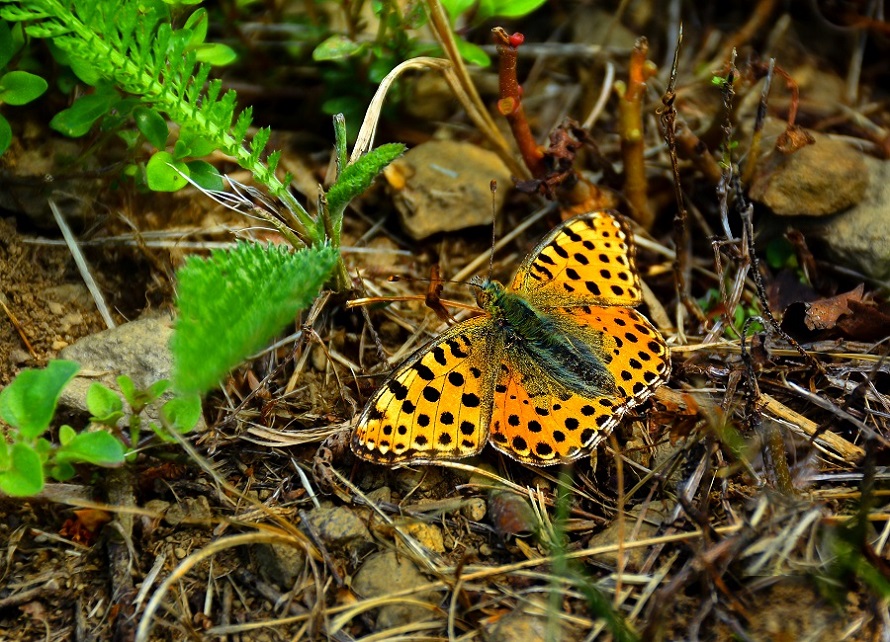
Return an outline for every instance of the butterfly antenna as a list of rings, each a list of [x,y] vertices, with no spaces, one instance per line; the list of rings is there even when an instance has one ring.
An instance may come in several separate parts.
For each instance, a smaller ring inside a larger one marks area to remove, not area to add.
[[[496,239],[496,196],[498,187],[497,184],[497,180],[492,180],[490,183],[492,219],[492,235],[491,250],[489,260],[488,280],[491,281],[493,277],[493,267]]]

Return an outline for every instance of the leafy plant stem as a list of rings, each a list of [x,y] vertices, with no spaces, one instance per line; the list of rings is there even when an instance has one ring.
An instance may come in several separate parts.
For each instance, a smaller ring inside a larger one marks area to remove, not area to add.
[[[93,60],[104,60],[104,64],[96,64],[96,71],[111,79],[131,93],[139,95],[178,122],[187,122],[208,140],[212,141],[242,167],[252,172],[257,179],[286,205],[286,226],[268,215],[264,217],[295,247],[323,242],[312,233],[316,228],[310,215],[272,171],[233,136],[185,99],[186,91],[175,91],[135,62],[128,55],[97,35],[65,5],[55,0],[25,1],[20,4],[45,16],[55,16],[68,30],[89,47]],[[77,56],[82,54],[65,38],[55,38],[56,45]]]

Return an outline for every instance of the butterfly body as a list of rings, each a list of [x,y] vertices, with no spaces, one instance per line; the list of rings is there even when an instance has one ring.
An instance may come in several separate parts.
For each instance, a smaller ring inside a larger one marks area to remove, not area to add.
[[[657,330],[633,308],[641,300],[641,287],[633,262],[634,251],[629,230],[619,215],[605,210],[577,216],[552,230],[527,257],[508,287],[494,280],[476,282],[478,303],[485,314],[456,324],[409,357],[375,393],[360,416],[350,444],[355,454],[378,463],[417,462],[426,463],[475,455],[488,443],[519,461],[541,466],[574,460],[606,436],[626,410],[642,402],[669,374],[669,350]]]

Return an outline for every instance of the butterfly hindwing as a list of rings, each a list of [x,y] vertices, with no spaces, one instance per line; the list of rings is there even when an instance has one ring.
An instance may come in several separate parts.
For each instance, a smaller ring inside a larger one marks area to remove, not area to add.
[[[409,461],[421,462],[468,457],[481,451],[487,441],[491,404],[491,370],[488,361],[490,318],[481,316],[457,324],[410,356],[374,394],[360,417],[351,441],[352,450],[362,458],[381,463]]]

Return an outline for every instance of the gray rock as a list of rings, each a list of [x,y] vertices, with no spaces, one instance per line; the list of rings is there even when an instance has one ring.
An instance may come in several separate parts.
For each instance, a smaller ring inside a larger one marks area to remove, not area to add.
[[[384,172],[394,194],[394,202],[400,214],[404,228],[415,239],[422,239],[436,233],[459,230],[469,227],[492,224],[490,182],[497,179],[498,187],[495,203],[497,210],[501,208],[512,183],[509,171],[495,153],[466,142],[442,141],[429,141],[417,146],[395,161]]]
[[[355,558],[359,557],[369,551],[374,545],[374,541],[363,520],[347,507],[326,507],[322,506],[314,509],[307,514],[307,519],[318,536],[328,548],[334,551],[343,551]]]
[[[368,598],[380,597],[426,584],[430,581],[421,574],[416,565],[406,557],[390,550],[370,557],[357,572],[353,580],[352,587],[361,597]],[[431,609],[417,605],[394,602],[380,607],[378,613],[376,627],[379,631],[415,622],[433,619],[433,606],[437,601],[435,592],[411,593],[407,598],[431,603]]]
[[[865,155],[845,142],[817,133],[812,133],[816,144],[808,145],[790,154],[784,154],[773,149],[761,160],[750,189],[750,198],[767,206],[776,214],[782,216],[826,216],[843,210],[861,201],[865,196],[869,181]]]
[[[872,278],[879,280],[890,280],[890,182],[890,161],[866,158],[866,174],[870,174],[870,186],[863,200],[853,208],[830,218],[810,222],[806,227],[808,234],[823,241],[827,255],[839,264],[859,271]]]
[[[284,590],[290,590],[305,569],[306,559],[305,553],[300,547],[281,544],[259,544],[251,548],[252,555],[261,576],[276,584]]]
[[[558,642],[566,638],[558,620],[556,617],[550,627],[546,615],[549,606],[542,602],[536,601],[530,603],[519,603],[516,610],[501,618],[493,625],[483,630],[483,639],[487,642]]]
[[[170,379],[172,375],[173,360],[169,347],[169,340],[173,332],[171,320],[167,317],[146,317],[83,338],[60,351],[60,358],[76,361],[81,365],[81,371],[63,392],[60,402],[65,407],[87,412],[85,400],[90,385],[97,381],[118,392],[116,377],[120,375],[128,375],[138,388],[145,388],[162,379]],[[146,408],[143,417],[148,421],[158,422],[157,405],[153,404]],[[162,398],[162,402],[173,396],[169,391]],[[201,419],[197,430],[203,429],[204,425]]]

